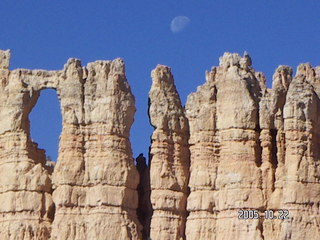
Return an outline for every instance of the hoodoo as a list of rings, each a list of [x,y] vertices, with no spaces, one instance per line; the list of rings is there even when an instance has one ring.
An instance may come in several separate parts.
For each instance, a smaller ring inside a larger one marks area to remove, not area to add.
[[[1,173],[0,192],[1,212],[0,233],[1,239],[140,239],[141,226],[137,218],[138,195],[136,190],[139,180],[139,176],[134,164],[129,138],[129,132],[135,113],[134,99],[125,76],[124,62],[120,59],[109,61],[97,61],[82,67],[78,59],[69,59],[63,70],[57,71],[31,70],[20,69],[9,71],[8,67],[10,55],[9,51],[1,51],[0,74],[1,84],[0,95],[1,99],[0,114],[0,167]],[[37,145],[31,141],[28,116],[32,108],[36,103],[41,90],[48,88],[56,89],[59,98],[63,120],[62,132],[60,138],[58,160],[51,177],[46,169],[44,151],[37,149]]]
[[[203,239],[218,240],[222,239],[283,240],[320,240],[320,67],[312,68],[309,63],[299,65],[296,76],[292,77],[292,69],[287,66],[279,66],[273,76],[272,89],[267,89],[264,74],[253,70],[250,56],[226,53],[221,57],[219,66],[206,73],[206,82],[189,95],[185,108],[181,102],[170,68],[159,64],[151,73],[152,83],[149,95],[149,120],[154,129],[151,138],[148,166],[142,153],[136,160],[138,166],[134,165],[129,137],[135,111],[135,100],[126,77],[124,62],[120,59],[109,61],[96,61],[83,67],[78,59],[69,59],[62,70],[54,71],[18,69],[9,71],[10,51],[0,51],[0,240],[62,239],[79,240],[93,239],[102,240],[107,239],[198,240]],[[54,167],[47,166],[45,154],[30,137],[30,125],[28,115],[36,104],[41,91],[48,88],[56,89],[59,98],[63,122],[60,138],[58,159]]]
[[[159,64],[152,72],[152,85],[149,94],[149,115],[151,124],[155,128],[151,138],[150,157],[150,173],[151,201],[153,212],[151,221],[150,234],[150,239],[184,239],[185,233],[184,231],[187,217],[186,205],[188,193],[189,167],[190,155],[188,146],[189,130],[188,122],[173,80],[173,77],[169,68]]]

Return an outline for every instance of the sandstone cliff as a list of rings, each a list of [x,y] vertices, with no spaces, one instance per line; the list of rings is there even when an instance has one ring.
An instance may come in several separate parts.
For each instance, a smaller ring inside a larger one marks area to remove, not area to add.
[[[129,135],[135,112],[135,101],[126,78],[124,63],[120,58],[110,61],[97,61],[82,67],[78,59],[69,59],[62,70],[54,71],[18,69],[9,71],[10,51],[0,51],[0,239],[75,239],[186,239],[190,240],[207,239],[219,240],[224,239],[280,240],[320,239],[320,67],[313,68],[308,64],[300,64],[294,78],[291,67],[279,65],[273,76],[272,89],[267,89],[264,74],[253,70],[250,56],[246,53],[242,57],[237,54],[226,53],[221,57],[219,66],[206,73],[206,82],[188,97],[185,108],[181,103],[170,68],[159,64],[151,73],[152,85],[149,94],[149,118],[154,130],[152,134],[148,166],[142,154],[138,157],[134,166]],[[31,140],[28,116],[37,101],[42,89],[51,88],[57,90],[63,119],[58,160],[54,167],[46,162],[45,153]],[[255,210],[261,218],[238,219],[242,210],[247,211]],[[279,216],[280,211],[285,213],[286,219],[267,219],[265,210]]]

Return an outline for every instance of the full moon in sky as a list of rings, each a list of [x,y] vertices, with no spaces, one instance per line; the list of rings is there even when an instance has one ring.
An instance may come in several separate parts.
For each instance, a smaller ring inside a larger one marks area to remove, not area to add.
[[[186,16],[178,16],[176,17],[171,21],[170,28],[173,33],[177,33],[182,31],[187,27],[191,20]]]

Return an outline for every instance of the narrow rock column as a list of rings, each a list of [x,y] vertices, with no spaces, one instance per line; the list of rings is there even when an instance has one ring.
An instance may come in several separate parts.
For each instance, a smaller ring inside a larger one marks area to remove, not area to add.
[[[220,59],[220,65],[207,74],[207,82],[188,97],[187,107],[187,115],[190,125],[191,175],[189,184],[191,192],[188,201],[188,209],[190,213],[187,222],[187,239],[263,239],[262,223],[260,219],[239,219],[239,210],[244,209],[257,210],[260,214],[264,208],[264,198],[262,190],[262,179],[260,167],[261,163],[261,154],[259,118],[259,103],[261,92],[259,80],[256,78],[254,70],[250,67],[252,61],[246,53],[242,58],[237,54],[226,53]]]
[[[284,127],[286,144],[286,148],[284,169],[285,177],[283,181],[283,197],[281,209],[288,209],[288,219],[283,221],[281,229],[281,239],[290,239],[294,240],[303,239],[319,239],[320,233],[319,222],[320,224],[320,210],[319,206],[320,192],[320,169],[319,165],[320,157],[320,100],[313,86],[316,82],[314,69],[308,64],[303,64],[298,67],[296,75],[289,87],[286,102],[284,109]]]
[[[185,238],[185,223],[187,215],[186,204],[188,193],[189,165],[189,151],[188,144],[189,132],[188,123],[178,94],[175,87],[173,77],[168,67],[159,65],[152,71],[152,86],[149,95],[149,115],[151,124],[155,128],[153,133],[150,152],[151,160],[150,172],[151,196],[151,201],[153,210],[153,214],[151,222],[150,237],[152,240],[169,239],[176,240]]]
[[[113,61],[100,61],[89,63],[87,67],[83,68],[78,60],[72,59],[67,63],[59,81],[58,92],[61,103],[63,122],[63,129],[60,140],[59,158],[53,174],[54,189],[53,198],[57,209],[53,225],[53,239],[141,239],[141,227],[137,218],[136,211],[138,204],[138,197],[136,189],[139,181],[139,176],[134,164],[129,137],[130,128],[132,124],[135,110],[134,99],[125,75],[124,62],[120,58]]]
[[[215,239],[216,211],[214,196],[214,192],[216,189],[217,167],[219,162],[219,145],[216,126],[216,98],[217,92],[215,80],[216,68],[213,68],[211,72],[207,72],[206,77],[206,83],[198,88],[196,92],[189,95],[186,106],[186,115],[189,121],[190,131],[190,138],[189,140],[191,156],[190,175],[189,185],[191,193],[188,198],[187,207],[189,214],[186,227],[186,239]]]
[[[272,211],[277,215],[282,199],[283,181],[285,178],[284,163],[285,165],[285,138],[283,113],[286,100],[287,91],[292,80],[292,69],[287,66],[279,66],[274,73],[273,78],[272,89],[268,89],[264,92],[260,102],[260,121],[261,133],[260,137],[262,149],[262,163],[261,167],[262,175],[262,184],[266,207],[265,210]],[[282,221],[276,221],[273,219],[267,219],[265,216],[263,223],[263,229],[265,239],[280,239],[280,230]]]
[[[134,160],[132,156],[131,144],[129,138],[130,134],[130,130],[134,120],[135,106],[135,100],[125,74],[125,65],[122,59],[116,59],[112,61],[98,61],[88,64],[85,75],[84,94],[85,127],[83,128],[85,145],[84,146],[85,171],[84,184],[91,187],[87,191],[85,206],[93,209],[89,211],[85,221],[89,223],[89,232],[85,239],[141,239],[141,226],[137,218],[138,197],[137,190],[137,186],[139,182],[139,175],[134,165]]]
[[[216,226],[216,239],[263,239],[262,223],[260,219],[247,219],[244,214],[242,218],[238,210],[255,210],[261,213],[264,208],[264,201],[262,189],[262,179],[260,167],[261,163],[261,154],[259,116],[260,81],[255,77],[255,72],[251,67],[251,59],[246,53],[242,58],[237,54],[225,53],[220,59],[220,64],[217,70],[216,78],[217,94],[217,127],[219,134],[220,149],[216,183],[215,204],[218,211]]]

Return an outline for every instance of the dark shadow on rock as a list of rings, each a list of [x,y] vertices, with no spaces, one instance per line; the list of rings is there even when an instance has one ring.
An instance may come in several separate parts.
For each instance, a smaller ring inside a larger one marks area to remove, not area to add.
[[[142,234],[143,239],[145,240],[149,239],[150,232],[150,228],[152,212],[152,208],[150,198],[151,191],[150,184],[150,164],[149,167],[146,163],[146,158],[142,155],[144,154],[140,154],[136,159],[136,167],[138,171],[140,176],[140,180],[139,184],[137,188],[139,199],[137,213],[138,218],[140,222],[143,227]]]

